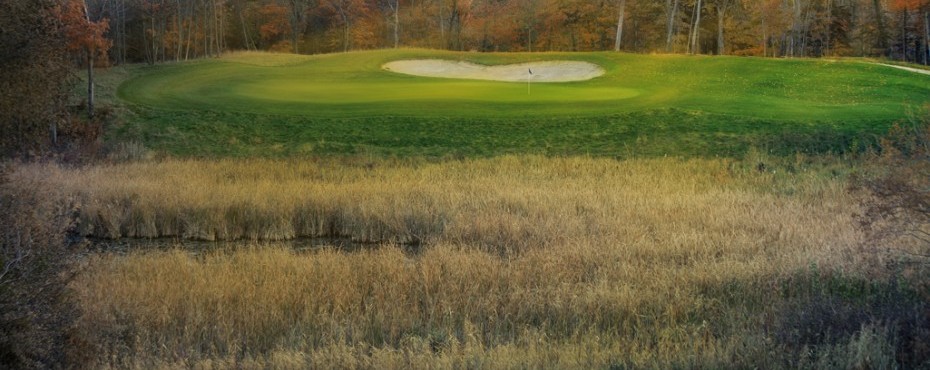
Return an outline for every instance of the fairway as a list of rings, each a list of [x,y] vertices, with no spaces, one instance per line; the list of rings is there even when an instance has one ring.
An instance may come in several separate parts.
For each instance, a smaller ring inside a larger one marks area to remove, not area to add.
[[[764,147],[779,152],[842,151],[866,137],[884,132],[893,122],[906,117],[909,108],[930,102],[930,76],[856,61],[805,60],[608,53],[463,53],[405,49],[397,51],[370,51],[312,56],[296,56],[259,53],[234,53],[222,58],[139,69],[119,87],[118,96],[136,108],[139,116],[118,134],[136,137],[156,149],[182,155],[276,156],[375,153],[405,156],[492,155],[509,153],[623,155],[738,155],[751,147]],[[606,73],[589,81],[533,84],[530,92],[526,83],[410,76],[382,69],[384,63],[415,59],[440,59],[488,65],[502,65],[540,61],[581,61],[599,65]],[[558,142],[572,138],[579,140],[569,146]],[[436,137],[436,129],[450,134]]]

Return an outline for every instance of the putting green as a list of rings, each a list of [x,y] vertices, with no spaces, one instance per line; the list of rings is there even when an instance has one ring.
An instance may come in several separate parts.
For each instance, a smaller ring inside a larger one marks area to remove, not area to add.
[[[920,105],[930,100],[930,77],[886,67],[861,63],[808,60],[782,60],[724,57],[654,56],[608,53],[479,54],[417,50],[373,51],[315,56],[287,56],[257,53],[239,53],[226,58],[150,68],[121,87],[119,96],[132,102],[157,108],[235,111],[252,113],[310,115],[321,117],[396,116],[501,116],[554,115],[585,116],[668,108],[775,119],[797,120],[896,119],[905,115],[905,103]],[[381,66],[390,61],[417,58],[460,60],[490,65],[540,61],[577,60],[596,64],[605,69],[606,75],[588,81],[532,85],[529,92],[526,83],[449,79],[411,76],[384,71]]]
[[[117,140],[138,140],[151,149],[177,156],[296,156],[351,155],[413,157],[461,157],[517,154],[633,156],[742,156],[752,148],[776,154],[855,152],[869,146],[893,124],[930,101],[930,76],[857,61],[802,60],[609,53],[463,53],[423,50],[390,50],[311,56],[257,53],[236,53],[217,59],[122,69],[118,93],[133,112],[108,135]],[[393,60],[440,59],[494,66],[544,61],[579,61],[597,64],[606,74],[586,81],[532,84],[507,82],[412,76],[387,71],[381,67]]]

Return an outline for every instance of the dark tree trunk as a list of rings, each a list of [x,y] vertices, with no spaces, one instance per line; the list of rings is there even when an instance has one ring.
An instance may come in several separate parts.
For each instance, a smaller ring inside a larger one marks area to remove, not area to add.
[[[827,4],[827,19],[825,37],[825,44],[824,49],[823,56],[829,56],[831,53],[831,42],[833,19],[833,0],[829,0]]]
[[[92,51],[88,50],[87,68],[88,78],[88,87],[87,89],[88,93],[87,102],[88,118],[94,118],[94,62],[95,56]]]
[[[877,25],[879,33],[879,46],[882,50],[883,55],[887,55],[888,51],[887,40],[887,35],[884,24],[884,18],[883,11],[881,5],[880,0],[873,0],[873,7],[875,15]]]
[[[925,12],[924,21],[925,30],[924,35],[924,54],[923,52],[924,64],[926,65],[930,64],[930,12]]]

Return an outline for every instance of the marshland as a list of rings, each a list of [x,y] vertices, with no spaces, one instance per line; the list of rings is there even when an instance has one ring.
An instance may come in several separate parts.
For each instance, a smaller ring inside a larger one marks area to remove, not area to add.
[[[280,4],[261,9],[263,47],[223,48],[220,26],[198,25],[178,10],[172,32],[115,29],[92,20],[96,2],[45,0],[16,7],[0,3],[1,19],[40,17],[29,6],[57,9],[46,41],[81,46],[76,50],[22,49],[45,57],[46,65],[0,58],[0,113],[3,159],[0,163],[0,367],[134,369],[477,368],[922,368],[930,366],[930,286],[929,281],[930,77],[905,45],[901,60],[867,51],[864,32],[828,27],[832,53],[805,38],[801,54],[771,38],[761,52],[741,37],[717,53],[754,56],[702,55],[698,24],[684,54],[681,41],[634,32],[621,53],[574,45],[594,41],[537,29],[549,50],[530,52],[519,43],[480,52],[413,41],[405,48],[348,51],[351,38],[368,41],[373,33],[338,32],[317,34],[312,26],[290,41]],[[723,22],[718,1],[709,5],[728,32],[746,32],[769,11],[786,11],[770,1],[771,9],[733,0],[736,25]],[[853,2],[811,2],[810,12],[847,9]],[[161,50],[135,41],[136,37],[164,37]],[[626,14],[647,14],[650,8],[631,0]],[[702,1],[679,5],[702,15]],[[231,26],[250,38],[245,18]],[[183,38],[204,34],[202,49]],[[929,5],[917,1],[910,18]],[[314,56],[295,53],[310,47]]]

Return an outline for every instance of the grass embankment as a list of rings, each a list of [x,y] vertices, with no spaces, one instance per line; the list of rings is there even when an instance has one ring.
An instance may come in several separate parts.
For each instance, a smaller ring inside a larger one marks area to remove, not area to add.
[[[894,121],[906,117],[906,105],[918,106],[930,101],[930,77],[858,62],[718,57],[656,56],[604,53],[487,54],[402,50],[311,56],[239,53],[219,59],[129,69],[117,95],[129,103],[134,113],[113,135],[117,140],[138,140],[158,151],[181,156],[278,157],[334,155],[356,155],[418,157],[492,156],[501,154],[588,155],[620,157],[676,155],[741,157],[751,146],[779,154],[841,152],[863,148]],[[535,85],[528,96],[525,84],[415,77],[383,71],[380,66],[387,61],[418,58],[458,59],[488,64],[567,59],[589,61],[605,68],[607,75],[585,82]],[[114,90],[122,79],[115,79],[109,88]]]
[[[907,289],[869,280],[858,250],[861,240],[852,217],[857,208],[837,167],[815,165],[801,158],[758,172],[755,157],[748,161],[659,159],[626,161],[584,158],[505,157],[440,163],[358,163],[286,161],[175,161],[99,166],[76,170],[36,165],[18,168],[14,184],[42,178],[81,206],[82,220],[104,230],[204,236],[285,237],[328,230],[366,240],[406,240],[414,236],[425,242],[416,255],[390,244],[350,253],[332,249],[298,253],[273,244],[194,255],[184,251],[92,255],[72,287],[82,315],[74,331],[75,352],[92,367],[365,367],[669,367],[872,366],[890,364],[900,337],[882,310],[891,302],[912,302]]]

